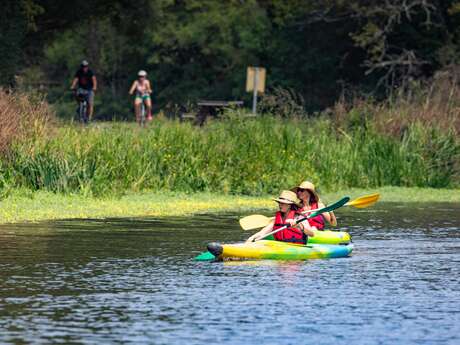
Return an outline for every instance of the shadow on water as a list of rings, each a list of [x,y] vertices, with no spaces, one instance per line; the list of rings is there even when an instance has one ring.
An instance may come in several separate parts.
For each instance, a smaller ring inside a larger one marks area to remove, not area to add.
[[[460,340],[460,204],[382,204],[370,209],[359,210],[347,208],[338,211],[340,230],[349,230],[353,236],[355,248],[352,258],[295,262],[257,261],[216,263],[196,262],[192,259],[211,241],[234,242],[245,239],[250,233],[239,230],[236,214],[204,215],[187,218],[153,219],[66,220],[34,224],[0,225],[0,343],[82,342],[86,343],[119,342],[166,344],[175,343],[201,344],[207,342],[257,344],[263,339],[265,343],[305,343],[326,344],[340,342],[358,344],[458,344]]]

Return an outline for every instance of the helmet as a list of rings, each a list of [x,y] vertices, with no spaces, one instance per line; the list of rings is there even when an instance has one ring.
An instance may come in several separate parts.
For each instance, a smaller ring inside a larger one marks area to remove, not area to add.
[[[89,64],[90,63],[86,60],[83,60],[81,63],[81,67],[87,67]]]
[[[146,77],[147,76],[147,72],[143,70],[141,70],[138,72],[138,76],[140,77],[143,76],[141,77]]]

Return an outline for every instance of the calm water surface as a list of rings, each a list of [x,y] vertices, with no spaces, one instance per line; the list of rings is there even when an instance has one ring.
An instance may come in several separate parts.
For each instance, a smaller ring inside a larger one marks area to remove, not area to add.
[[[197,216],[190,219],[130,219],[63,221],[35,224],[0,226],[0,343],[62,343],[241,344],[460,344],[460,204],[412,205],[381,204],[371,209],[361,210],[343,209],[338,212],[341,229],[350,229],[355,243],[355,250],[351,258],[297,262],[262,261],[217,263],[195,262],[192,258],[203,250],[207,242],[217,240],[231,242],[242,240],[250,234],[239,229],[237,222],[239,215]]]

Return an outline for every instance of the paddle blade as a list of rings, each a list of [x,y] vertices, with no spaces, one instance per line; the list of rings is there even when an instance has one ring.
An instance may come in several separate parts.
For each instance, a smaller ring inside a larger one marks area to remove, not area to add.
[[[264,227],[270,223],[272,219],[262,215],[251,215],[242,218],[239,220],[241,227],[245,230],[250,230]]]
[[[198,261],[211,261],[216,259],[216,258],[213,254],[208,251],[206,252],[204,252],[195,257],[195,260]]]
[[[370,206],[374,204],[379,200],[380,194],[379,193],[375,193],[375,194],[368,195],[366,196],[360,197],[347,203],[346,206],[352,206],[358,208],[365,208]]]
[[[312,213],[305,218],[307,219],[312,218],[318,215],[323,213],[332,211],[345,205],[349,202],[350,198],[349,197],[345,197],[335,203],[320,209],[316,209],[315,212]]]

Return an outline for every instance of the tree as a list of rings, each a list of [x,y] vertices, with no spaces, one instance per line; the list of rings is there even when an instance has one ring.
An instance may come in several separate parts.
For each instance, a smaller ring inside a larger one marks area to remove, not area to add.
[[[2,61],[0,64],[0,85],[12,85],[14,81],[14,77],[20,68],[22,60],[22,52],[24,41],[27,31],[27,19],[21,2],[17,1],[8,1],[2,5],[2,10],[0,13],[0,56],[2,57]]]
[[[157,22],[149,29],[150,50],[147,56],[149,62],[156,73],[155,77],[158,82],[160,101],[172,100],[177,102],[193,99],[210,97],[227,99],[241,97],[244,93],[244,80],[247,66],[261,64],[259,52],[262,51],[270,34],[270,25],[262,8],[254,0],[236,1],[192,0],[188,1],[153,1]]]

